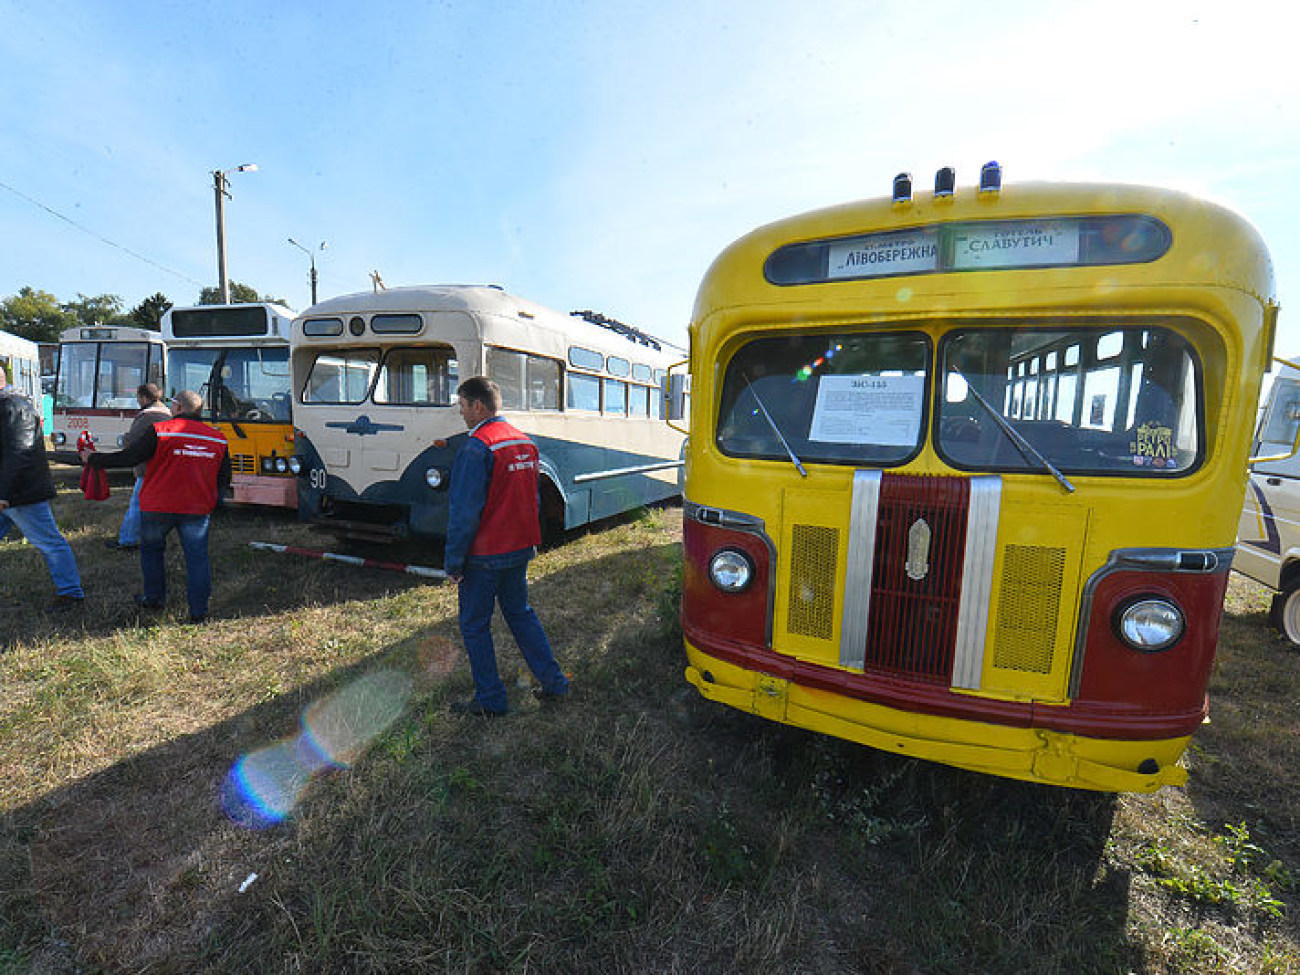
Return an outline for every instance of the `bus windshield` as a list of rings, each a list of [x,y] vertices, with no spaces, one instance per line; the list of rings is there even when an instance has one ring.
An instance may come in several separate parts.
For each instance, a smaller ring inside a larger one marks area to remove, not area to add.
[[[55,405],[61,407],[111,409],[137,409],[136,388],[153,378],[148,372],[150,344],[143,342],[81,342],[63,345]]]
[[[904,462],[919,450],[923,428],[930,343],[920,331],[864,334],[798,335],[756,339],[741,348],[730,360],[724,381],[716,441],[723,452],[732,456],[787,460],[793,454],[805,462],[896,465]]]
[[[174,391],[189,389],[199,391],[204,398],[204,416],[215,421],[264,422],[290,422],[288,347],[223,348],[219,347],[194,348],[174,347],[170,353],[168,381]]]
[[[1120,473],[1139,476],[1183,474],[1199,464],[1204,437],[1199,418],[1199,370],[1191,345],[1172,329],[1151,325],[1088,325],[1031,328],[977,327],[952,330],[941,339],[937,352],[942,380],[934,426],[936,451],[951,466],[968,471]],[[931,341],[920,331],[770,337],[749,341],[732,357],[725,372],[716,437],[721,452],[738,457],[854,465],[899,466],[919,452],[926,428]]]
[[[1041,470],[1043,458],[1064,472],[1145,475],[1181,474],[1195,468],[1201,455],[1202,435],[1198,420],[1198,369],[1190,344],[1170,329],[1155,327],[1069,327],[1054,329],[971,328],[948,333],[938,349],[945,379],[938,407],[936,447],[943,458],[958,468],[1002,471]],[[1005,427],[1009,426],[1032,447],[1018,446]],[[990,413],[1007,421],[1000,425]]]
[[[338,404],[356,405],[365,401],[379,366],[380,354],[378,349],[346,349],[335,352],[318,355],[313,362],[301,394],[303,403]]]

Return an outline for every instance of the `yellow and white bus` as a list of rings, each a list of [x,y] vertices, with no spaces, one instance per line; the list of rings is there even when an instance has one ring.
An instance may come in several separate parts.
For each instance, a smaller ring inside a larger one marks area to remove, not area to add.
[[[758,229],[723,251],[702,281],[690,328],[693,403],[684,508],[683,623],[690,681],[706,698],[772,719],[906,755],[1012,778],[1105,791],[1150,791],[1186,779],[1178,758],[1203,718],[1262,376],[1269,365],[1278,309],[1267,250],[1250,224],[1223,208],[1174,191],[1117,185],[1001,184],[1001,170],[989,163],[977,187],[956,188],[951,169],[939,171],[934,194],[912,194],[910,176],[898,177],[893,196],[807,213]]]
[[[465,377],[487,375],[502,388],[504,417],[536,441],[541,461],[541,516],[548,535],[679,495],[683,436],[663,423],[659,388],[669,366],[683,358],[681,352],[640,331],[594,313],[563,314],[492,286],[432,286],[401,288],[342,296],[316,304],[294,320],[292,362],[301,516],[340,536],[372,541],[445,538],[448,482],[452,462],[467,433],[457,408],[456,388]]]
[[[232,500],[238,503],[293,508],[297,505],[297,481],[288,466],[294,445],[289,357],[289,340],[294,311],[271,302],[170,308],[162,317],[162,333],[167,346],[168,395],[188,388],[200,393],[204,402],[203,418],[226,434],[232,465]]]
[[[138,410],[136,389],[148,381],[163,386],[165,377],[165,348],[160,332],[136,327],[114,326],[78,326],[63,331],[60,336],[51,437],[54,459],[64,463],[80,464],[75,444],[82,433],[88,433],[98,450],[115,451],[120,448]]]

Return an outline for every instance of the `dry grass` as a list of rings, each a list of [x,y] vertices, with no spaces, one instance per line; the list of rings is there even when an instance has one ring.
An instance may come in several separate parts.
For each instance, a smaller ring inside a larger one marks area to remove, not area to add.
[[[321,545],[292,519],[229,511],[214,530],[215,620],[202,628],[185,624],[183,604],[154,620],[126,608],[138,582],[134,559],[102,549],[120,517],[121,497],[93,506],[65,493],[57,512],[81,559],[91,603],[79,617],[45,615],[49,581],[35,552],[0,542],[5,649],[0,659],[0,972],[499,972],[1300,972],[1297,687],[1300,656],[1267,630],[1262,590],[1233,581],[1214,690],[1214,723],[1197,735],[1189,787],[1148,797],[1114,797],[1035,787],[888,756],[709,705],[684,684],[671,604],[678,567],[679,514],[671,508],[585,534],[542,554],[532,570],[534,600],[580,695],[562,707],[542,708],[518,687],[514,714],[498,722],[451,718],[445,703],[470,692],[449,588],[393,574],[251,552],[249,539]],[[254,829],[231,818],[227,774],[238,757],[301,738],[304,725],[324,737],[366,728],[348,763],[308,779],[288,820]],[[398,702],[368,691],[397,674]],[[511,676],[518,658],[506,636],[500,657]],[[437,552],[403,555],[437,564]]]

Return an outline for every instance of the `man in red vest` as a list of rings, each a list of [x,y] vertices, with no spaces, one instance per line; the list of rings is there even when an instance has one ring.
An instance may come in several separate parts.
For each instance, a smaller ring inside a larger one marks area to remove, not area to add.
[[[450,480],[445,566],[449,579],[458,583],[459,625],[475,684],[474,698],[450,705],[453,712],[481,716],[500,716],[508,711],[507,693],[499,675],[491,631],[493,607],[499,602],[503,616],[528,666],[541,685],[534,693],[542,702],[563,701],[570,692],[569,681],[556,661],[540,621],[528,601],[526,570],[540,540],[537,448],[528,437],[497,415],[502,403],[499,386],[485,377],[472,377],[457,389],[460,414],[471,432],[454,460]]]
[[[128,467],[147,462],[140,494],[140,551],[143,593],[135,596],[136,605],[145,609],[163,609],[166,596],[165,555],[167,534],[174,529],[182,546],[186,564],[187,595],[190,623],[200,623],[207,619],[212,586],[208,546],[211,513],[231,482],[231,467],[225,435],[199,419],[203,399],[195,392],[187,390],[177,393],[171,403],[172,418],[155,424],[121,451],[106,453],[83,451],[80,459],[93,468]]]

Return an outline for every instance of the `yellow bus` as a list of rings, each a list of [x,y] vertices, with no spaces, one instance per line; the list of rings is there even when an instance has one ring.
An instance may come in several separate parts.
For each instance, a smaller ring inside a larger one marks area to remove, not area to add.
[[[288,465],[294,447],[289,362],[289,338],[295,311],[270,302],[171,308],[163,315],[161,326],[167,349],[168,395],[188,388],[200,393],[204,401],[203,417],[226,435],[232,464],[232,500],[238,503],[290,508],[297,508],[297,481]]]
[[[1096,790],[1147,792],[1186,780],[1179,758],[1203,718],[1262,376],[1269,365],[1278,309],[1267,250],[1250,224],[1223,208],[1173,191],[1119,185],[1003,184],[992,162],[973,188],[957,188],[950,168],[939,172],[934,193],[912,193],[910,176],[897,177],[892,196],[808,213],[759,228],[724,250],[702,280],[690,326],[691,428],[685,489],[682,617],[690,683],[711,701],[880,749],[1010,778]]]

